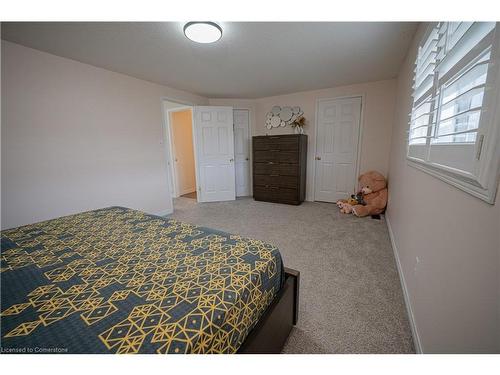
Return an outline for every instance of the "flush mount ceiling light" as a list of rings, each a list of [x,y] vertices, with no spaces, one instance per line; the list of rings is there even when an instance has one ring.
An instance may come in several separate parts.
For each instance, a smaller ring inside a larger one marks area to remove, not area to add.
[[[219,40],[222,36],[222,28],[214,22],[204,21],[202,22],[197,21],[193,22],[188,22],[184,27],[184,33],[187,38],[195,42],[200,43],[213,43]]]

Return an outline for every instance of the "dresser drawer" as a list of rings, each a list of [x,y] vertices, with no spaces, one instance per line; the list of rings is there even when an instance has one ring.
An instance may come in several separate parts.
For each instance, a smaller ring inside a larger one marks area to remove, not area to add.
[[[298,186],[298,176],[290,176],[276,175],[271,174],[269,175],[255,175],[254,180],[254,185],[259,186],[268,186],[284,188],[292,188],[296,189]]]
[[[299,144],[299,139],[295,137],[277,136],[270,136],[268,137],[258,138],[254,138],[253,148],[256,150],[268,151],[270,150],[293,151],[297,151]]]
[[[278,202],[284,201],[285,202],[294,202],[299,201],[299,191],[296,189],[283,188],[270,186],[254,186],[254,198],[258,200],[262,200]]]
[[[297,152],[289,151],[284,151],[276,149],[271,150],[254,150],[254,162],[267,162],[272,161],[270,162],[287,163],[298,163],[299,159],[299,156]]]
[[[272,162],[267,162],[263,163],[259,162],[254,162],[254,175],[267,175],[290,176],[298,176],[299,172],[299,164],[284,164]]]

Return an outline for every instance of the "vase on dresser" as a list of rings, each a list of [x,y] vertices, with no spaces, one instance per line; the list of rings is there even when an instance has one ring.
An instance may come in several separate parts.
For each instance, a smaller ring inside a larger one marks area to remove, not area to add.
[[[298,125],[294,127],[294,133],[297,134],[304,134],[304,130],[302,126],[298,126]]]

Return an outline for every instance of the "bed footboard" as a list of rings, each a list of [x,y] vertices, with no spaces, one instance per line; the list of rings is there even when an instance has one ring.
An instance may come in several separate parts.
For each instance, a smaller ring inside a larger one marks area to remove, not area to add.
[[[256,325],[249,334],[237,353],[244,354],[280,354],[293,326],[296,325],[298,319],[299,297],[300,272],[285,267],[285,281],[283,287]]]

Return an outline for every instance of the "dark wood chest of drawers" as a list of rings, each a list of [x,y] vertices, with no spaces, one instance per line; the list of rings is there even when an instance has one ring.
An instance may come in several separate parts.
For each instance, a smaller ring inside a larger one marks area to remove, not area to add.
[[[255,200],[299,205],[305,198],[306,174],[307,136],[302,134],[295,135],[257,136],[253,138],[253,195]]]

